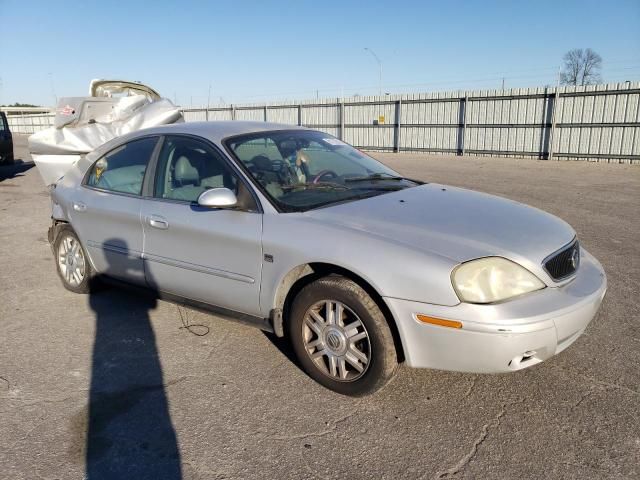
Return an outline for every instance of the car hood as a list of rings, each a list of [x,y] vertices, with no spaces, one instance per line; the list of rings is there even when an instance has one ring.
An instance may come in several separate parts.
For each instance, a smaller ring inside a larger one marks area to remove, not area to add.
[[[436,184],[426,184],[420,186],[360,200],[311,211],[307,213],[312,219],[356,230],[409,246],[418,250],[445,257],[458,262],[486,256],[504,256],[527,266],[539,266],[548,255],[572,241],[576,234],[571,226],[557,217],[532,207],[500,197],[459,188]]]

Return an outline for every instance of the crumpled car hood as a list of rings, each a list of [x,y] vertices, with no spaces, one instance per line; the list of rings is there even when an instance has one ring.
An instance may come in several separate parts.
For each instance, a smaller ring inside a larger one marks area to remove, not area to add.
[[[550,254],[572,241],[575,233],[571,226],[557,217],[530,206],[496,196],[438,184],[426,184],[420,186],[361,200],[314,210],[307,213],[310,218],[374,235],[459,262],[486,256],[503,256],[524,264],[538,265]]]

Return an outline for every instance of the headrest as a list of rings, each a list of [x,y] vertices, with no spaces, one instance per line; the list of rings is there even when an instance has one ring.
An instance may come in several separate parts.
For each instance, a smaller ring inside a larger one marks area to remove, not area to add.
[[[186,156],[180,156],[177,161],[175,166],[174,175],[174,179],[182,182],[199,181],[200,177],[198,170]]]

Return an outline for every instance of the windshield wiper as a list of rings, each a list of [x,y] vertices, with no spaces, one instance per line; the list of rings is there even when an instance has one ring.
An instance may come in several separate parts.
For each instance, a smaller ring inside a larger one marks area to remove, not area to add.
[[[288,185],[284,185],[280,187],[283,191],[299,190],[306,189],[324,189],[345,190],[349,188],[343,185],[329,182],[320,182],[316,183],[310,182],[300,183]]]
[[[360,200],[385,194],[387,192],[393,191],[397,191],[399,189],[386,190],[388,189],[369,189],[365,192],[343,198],[339,198],[325,202],[315,204],[309,209],[315,209],[337,204],[340,204],[356,200]]]
[[[412,180],[404,177],[398,176],[393,175],[385,173],[375,173],[370,175],[361,177],[357,177],[345,178],[344,181],[346,183],[363,182],[372,181],[388,180],[395,181],[401,181],[406,180],[414,182]]]

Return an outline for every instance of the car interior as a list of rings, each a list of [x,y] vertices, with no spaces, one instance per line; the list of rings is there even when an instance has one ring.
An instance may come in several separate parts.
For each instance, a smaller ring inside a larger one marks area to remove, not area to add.
[[[154,191],[154,197],[196,203],[203,192],[213,188],[227,188],[235,193],[238,200],[236,208],[245,210],[254,211],[258,209],[255,201],[248,188],[238,178],[220,155],[205,144],[189,138],[175,137],[167,137],[158,158]],[[157,138],[148,138],[130,142],[101,158],[92,166],[86,185],[111,191],[140,195],[146,168],[146,163],[157,141]]]
[[[218,158],[214,157],[196,146],[180,145],[174,145],[169,146],[169,159],[165,163],[161,161],[160,165],[165,165],[163,180],[159,186],[162,190],[159,197],[179,200],[196,201],[200,194],[208,189],[224,187],[236,192],[236,179]]]
[[[236,194],[238,200],[237,208],[243,210],[254,211],[258,209],[253,197],[247,187],[238,178],[220,155],[207,145],[191,138],[175,137],[167,137],[159,156],[156,176],[155,197],[169,199],[185,201],[195,203],[204,191],[214,188],[227,188]]]
[[[121,193],[140,194],[148,160],[158,139],[153,137],[133,141],[110,152],[96,162],[92,168],[87,183],[90,186]]]

